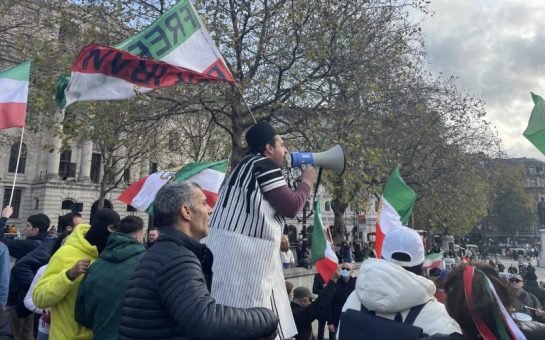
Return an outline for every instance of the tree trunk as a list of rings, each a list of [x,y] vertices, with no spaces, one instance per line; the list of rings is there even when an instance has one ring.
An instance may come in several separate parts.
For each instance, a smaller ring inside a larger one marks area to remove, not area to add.
[[[242,142],[242,136],[239,134],[233,134],[232,140],[231,159],[231,169],[232,169],[241,161],[245,154],[245,149]]]
[[[237,111],[232,113],[233,117],[231,121],[232,140],[231,159],[231,169],[233,169],[243,158],[245,156],[246,150],[243,143],[244,137],[244,133],[246,129],[253,125],[253,121],[250,121],[245,115],[249,114],[246,109],[243,109],[242,103],[237,103],[234,107]],[[244,114],[240,114],[241,111]]]
[[[100,209],[104,208],[104,204],[106,193],[106,189],[104,179],[101,183],[99,197],[97,201],[97,210]]]
[[[346,239],[346,225],[344,215],[347,208],[348,204],[343,202],[339,202],[336,198],[331,201],[331,207],[334,213],[334,234],[333,239],[335,244],[339,244]]]

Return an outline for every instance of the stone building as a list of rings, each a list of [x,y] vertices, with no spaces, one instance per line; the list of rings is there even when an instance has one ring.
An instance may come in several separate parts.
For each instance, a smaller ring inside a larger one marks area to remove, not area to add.
[[[532,224],[518,226],[514,236],[510,233],[503,231],[498,225],[498,217],[493,211],[489,211],[487,216],[483,220],[475,229],[470,236],[470,240],[472,243],[496,245],[501,249],[516,247],[535,247],[539,242],[539,230],[537,214],[537,206],[533,209],[532,216]],[[532,195],[536,203],[545,197],[545,162],[536,159],[523,157],[524,158],[514,158],[506,160],[511,163],[524,166],[525,170],[523,177],[525,190],[528,194]]]

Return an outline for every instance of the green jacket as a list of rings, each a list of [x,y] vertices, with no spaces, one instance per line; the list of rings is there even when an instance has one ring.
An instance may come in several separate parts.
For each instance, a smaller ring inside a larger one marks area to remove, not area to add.
[[[116,232],[109,237],[107,246],[98,259],[89,268],[80,285],[76,303],[75,318],[80,324],[92,329],[94,334],[94,339],[117,339],[121,313],[121,307],[125,291],[135,269],[145,252],[145,247],[137,241],[128,235]]]

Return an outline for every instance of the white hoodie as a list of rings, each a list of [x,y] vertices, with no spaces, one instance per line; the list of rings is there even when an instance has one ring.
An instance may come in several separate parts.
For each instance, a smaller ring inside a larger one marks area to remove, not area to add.
[[[433,282],[423,277],[410,272],[398,265],[379,259],[368,259],[362,263],[357,279],[355,291],[351,293],[343,307],[343,311],[348,309],[361,310],[361,303],[370,311],[375,311],[377,316],[393,319],[397,312],[401,312],[404,321],[410,309],[415,306],[426,303],[412,325],[422,328],[425,334],[432,335],[438,333],[449,334],[456,332],[461,333],[459,326],[448,314],[443,304],[437,301],[434,296],[435,286]]]

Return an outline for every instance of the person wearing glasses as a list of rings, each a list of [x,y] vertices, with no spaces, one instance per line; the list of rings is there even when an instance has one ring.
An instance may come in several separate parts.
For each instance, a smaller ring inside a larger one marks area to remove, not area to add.
[[[510,288],[513,293],[514,297],[514,307],[516,312],[521,312],[530,315],[534,321],[545,323],[545,313],[541,304],[538,298],[534,295],[528,292],[523,289],[523,280],[521,275],[516,274],[512,274],[509,279]]]
[[[293,294],[293,300],[291,303],[291,307],[298,333],[295,337],[296,340],[314,340],[315,338],[312,332],[312,322],[319,318],[327,316],[333,298],[335,294],[336,284],[341,274],[338,268],[332,275],[328,283],[321,290],[316,300],[314,300],[314,296],[308,288],[301,286],[294,289]]]

